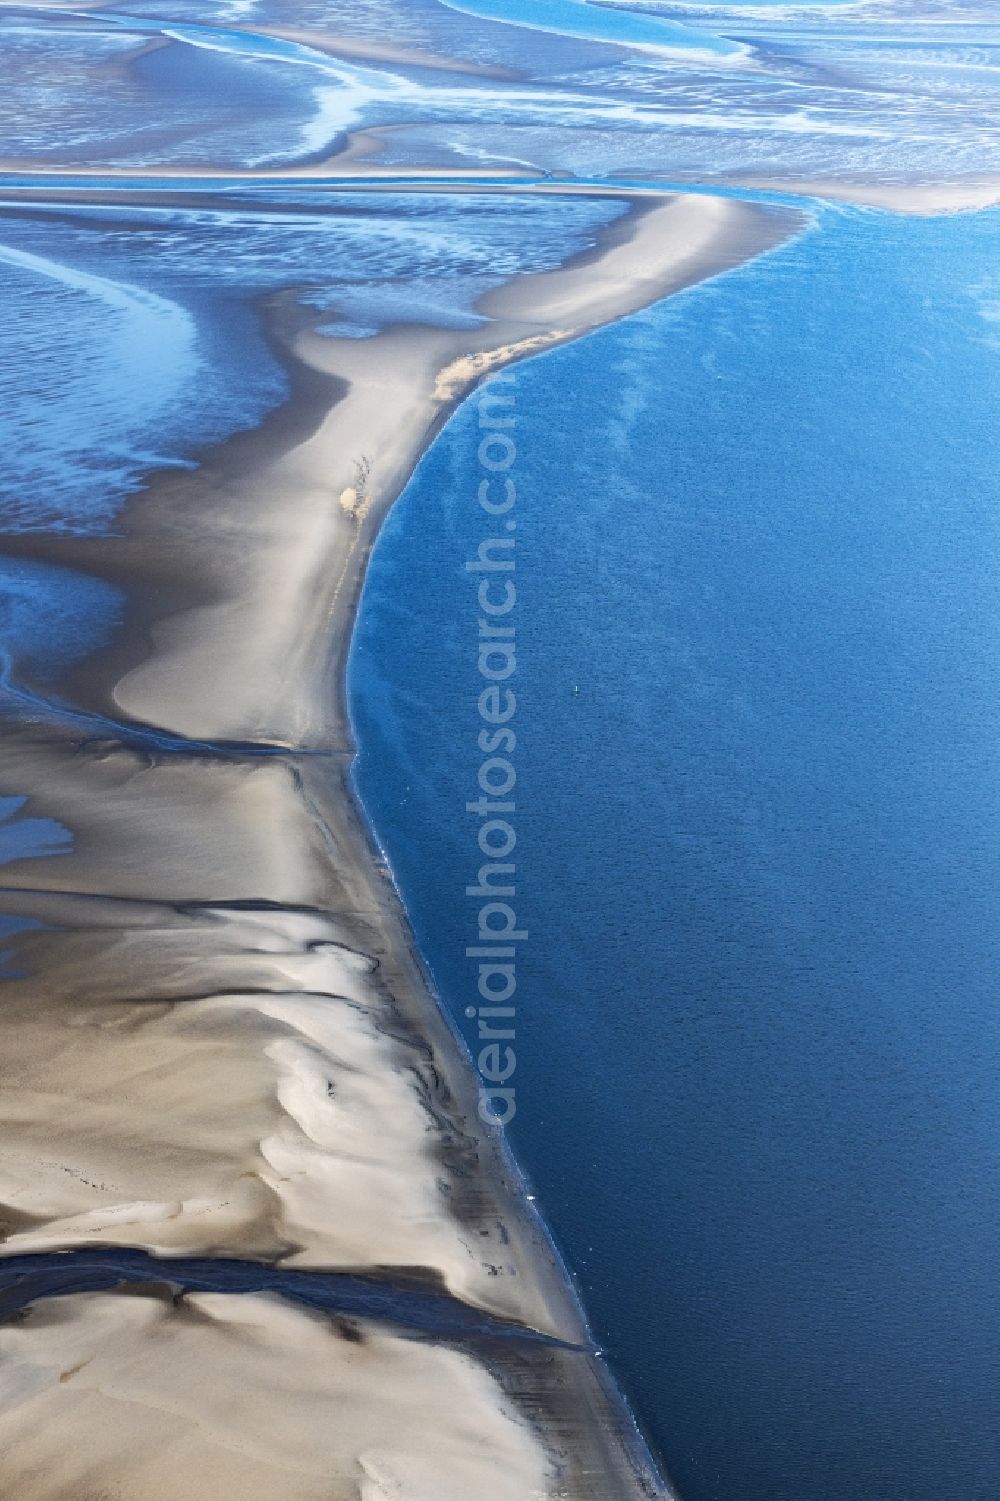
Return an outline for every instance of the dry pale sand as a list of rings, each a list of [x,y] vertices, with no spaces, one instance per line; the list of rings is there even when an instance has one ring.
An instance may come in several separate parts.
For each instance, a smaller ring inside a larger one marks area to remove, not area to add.
[[[66,853],[6,865],[4,910],[43,925],[7,941],[19,978],[8,982],[0,1130],[0,1206],[6,1254],[99,1245],[141,1246],[165,1256],[209,1254],[423,1279],[466,1303],[579,1344],[587,1339],[575,1299],[498,1140],[478,1122],[475,1080],[429,992],[394,892],[360,822],[345,780],[352,746],[343,700],[343,669],[365,562],[380,523],[430,438],[484,372],[583,333],[776,244],[800,222],[788,213],[694,195],[640,203],[563,271],[523,278],[482,302],[490,322],[473,332],[397,327],[365,341],[338,341],[300,330],[286,335],[297,395],[284,415],[208,455],[198,471],[166,474],[129,507],[123,539],[77,544],[76,561],[127,584],[131,608],[121,640],[64,688],[80,707],[190,739],[174,749],[47,725],[12,731],[0,747],[2,781],[74,833]],[[665,1495],[594,1356],[523,1352],[507,1398],[498,1395],[496,1353],[440,1351],[379,1335],[369,1367],[309,1317],[270,1302],[229,1296],[173,1315],[161,1301],[104,1294],[37,1307],[9,1337],[15,1388],[35,1395],[9,1412],[0,1462],[0,1493],[84,1501],[182,1501],[209,1474],[213,1501],[307,1499],[319,1474],[329,1497],[551,1496],[586,1501]]]
[[[539,1501],[557,1494],[552,1459],[483,1365],[463,1352],[407,1338],[366,1322],[344,1328],[331,1319],[262,1294],[193,1294],[177,1299],[168,1288],[152,1286],[125,1293],[106,1292],[63,1296],[33,1307],[21,1322],[0,1328],[0,1469],[5,1497],[25,1501],[269,1501]]]
[[[575,1338],[578,1318],[543,1238],[527,1224],[524,1239],[509,1232],[518,1210],[478,1181],[480,1145],[466,1123],[475,1105],[454,1099],[442,1075],[451,1044],[392,918],[392,889],[368,857],[344,792],[344,820],[320,818],[317,809],[340,785],[336,771],[309,761],[148,757],[99,745],[88,750],[9,736],[0,757],[5,781],[29,793],[31,811],[54,810],[77,837],[69,853],[7,867],[5,911],[28,914],[46,926],[16,943],[22,977],[5,985],[6,1047],[0,1103],[0,1220],[6,1219],[5,1254],[112,1242],[163,1253],[247,1254],[295,1265],[402,1268],[433,1278],[470,1304]],[[393,942],[404,961],[394,975]]]
[[[44,966],[44,993],[33,983],[13,983],[3,1005],[10,1045],[3,1060],[7,1084],[0,1109],[2,1199],[12,1216],[3,1247],[7,1255],[77,1245],[126,1244],[166,1255],[199,1251],[342,1269],[397,1268],[436,1279],[456,1296],[503,1316],[574,1335],[572,1311],[550,1296],[557,1269],[528,1257],[522,1244],[509,1245],[496,1215],[466,1214],[482,1207],[474,1144],[434,1112],[449,1103],[435,1086],[426,1042],[394,1023],[373,959],[347,946],[337,920],[319,912],[282,907],[260,910],[189,904],[181,911],[141,901],[122,904],[32,893],[30,911],[72,921],[70,928],[23,941],[21,959]]]

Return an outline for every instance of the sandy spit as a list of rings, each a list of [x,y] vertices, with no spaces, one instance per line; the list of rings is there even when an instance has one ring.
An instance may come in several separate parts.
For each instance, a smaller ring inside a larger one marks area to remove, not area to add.
[[[536,354],[751,257],[789,235],[801,221],[787,212],[694,195],[635,201],[592,250],[555,272],[523,277],[482,300],[489,323],[470,332],[402,326],[361,341],[325,339],[273,307],[271,331],[296,374],[296,399],[261,430],[221,446],[194,472],[169,472],[129,506],[123,539],[74,544],[89,566],[127,586],[130,604],[123,637],[64,688],[76,707],[132,726],[132,743],[53,722],[22,726],[0,745],[2,780],[74,834],[66,853],[6,865],[4,910],[41,925],[8,941],[17,976],[5,986],[5,1087],[0,1097],[0,1214],[6,1254],[94,1245],[136,1245],[164,1255],[215,1254],[421,1280],[510,1320],[586,1345],[579,1306],[503,1146],[478,1120],[473,1076],[428,988],[402,909],[349,792],[350,736],[343,673],[366,561],[381,522],[427,444],[466,393],[501,364]],[[492,1354],[416,1348],[386,1334],[359,1348],[270,1299],[186,1299],[184,1318],[155,1298],[103,1294],[40,1305],[6,1338],[13,1403],[1,1432],[0,1486],[17,1496],[183,1501],[209,1473],[213,1501],[307,1499],[326,1475],[326,1495],[414,1501],[481,1495],[597,1501],[664,1495],[598,1358],[524,1353],[513,1371]],[[141,735],[143,725],[181,738],[170,750]],[[270,1434],[257,1410],[270,1401]]]
[[[1000,203],[1000,175],[976,175],[935,183],[894,183],[871,180],[773,178],[761,176],[739,177],[726,181],[729,186],[777,192],[789,196],[834,200],[909,216],[934,216],[965,212],[974,212]]]
[[[156,527],[191,536],[200,557],[219,560],[218,600],[154,626],[155,652],[113,687],[116,711],[190,737],[353,749],[342,702],[324,690],[331,664],[343,668],[366,557],[382,520],[427,443],[484,372],[578,336],[729,267],[786,238],[801,222],[794,213],[697,195],[632,200],[629,217],[610,226],[598,248],[556,271],[524,276],[483,298],[478,307],[492,321],[473,332],[398,326],[364,340],[336,340],[305,330],[292,338],[293,358],[347,386],[310,438],[251,473],[213,473],[211,507],[204,506],[201,475],[158,490]],[[367,468],[362,505],[345,508],[341,499],[357,489],[359,466]]]

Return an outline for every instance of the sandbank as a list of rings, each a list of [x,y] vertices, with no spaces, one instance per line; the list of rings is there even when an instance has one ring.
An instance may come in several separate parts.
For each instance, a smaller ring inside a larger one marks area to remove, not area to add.
[[[314,1471],[354,1477],[352,1496],[448,1497],[435,1451],[458,1495],[501,1494],[499,1473],[509,1464],[512,1501],[555,1495],[590,1501],[665,1494],[589,1340],[573,1291],[500,1138],[478,1120],[473,1074],[430,990],[393,887],[350,793],[351,734],[343,676],[366,561],[382,520],[432,437],[483,375],[612,321],[778,244],[801,222],[789,211],[696,195],[635,198],[592,248],[557,271],[519,277],[480,301],[489,323],[472,330],[393,326],[365,341],[325,338],[278,298],[265,310],[271,336],[297,377],[291,408],[206,455],[198,470],[162,474],[128,506],[122,538],[89,543],[90,567],[127,585],[126,640],[88,662],[62,689],[72,713],[12,730],[0,748],[3,779],[75,836],[65,853],[4,866],[4,911],[41,925],[7,941],[18,976],[7,983],[6,1089],[0,1099],[0,1197],[5,1255],[110,1245],[140,1246],[167,1257],[206,1253],[424,1281],[465,1304],[585,1347],[581,1354],[518,1353],[516,1379],[491,1356],[427,1349],[420,1373],[398,1339],[355,1406],[343,1408],[341,1358],[357,1347],[258,1297],[192,1303],[183,1319],[133,1294],[54,1300],[12,1331],[14,1388],[31,1397],[11,1410],[0,1480],[24,1497],[59,1495],[34,1473],[58,1421],[62,1495],[79,1481],[142,1501],[178,1463],[169,1501],[182,1501],[203,1471],[217,1496],[308,1497]],[[390,1460],[377,1439],[399,1386],[419,1386]],[[241,1404],[259,1379],[274,1409],[266,1443]],[[118,1383],[126,1370],[141,1393],[142,1424],[125,1421]],[[26,539],[36,556],[88,546]],[[296,1482],[274,1478],[289,1452],[300,1456]],[[463,1447],[453,1435],[459,1388],[466,1406]],[[475,1448],[492,1455],[488,1484],[479,1478]],[[329,1415],[346,1411],[346,1440]]]

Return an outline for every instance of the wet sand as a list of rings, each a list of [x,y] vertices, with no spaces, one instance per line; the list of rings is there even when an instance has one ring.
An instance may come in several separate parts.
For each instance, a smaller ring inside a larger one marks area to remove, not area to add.
[[[761,175],[740,175],[719,180],[721,184],[734,188],[770,191],[789,197],[827,199],[904,215],[927,216],[979,211],[1000,202],[1000,175],[972,175],[945,182],[882,182],[875,180],[822,178],[772,177]]]
[[[127,1495],[131,1501],[197,1501],[232,1496],[244,1501],[351,1501],[406,1496],[418,1501],[468,1501],[475,1495],[517,1501],[549,1494],[555,1466],[492,1374],[463,1351],[404,1338],[384,1328],[359,1321],[346,1325],[266,1295],[191,1294],[179,1300],[166,1285],[121,1292],[82,1293],[35,1305],[22,1323],[0,1327],[0,1441],[5,1492],[24,1501]],[[96,1488],[113,1475],[114,1490]]]
[[[456,73],[474,78],[515,79],[520,76],[517,70],[475,62],[471,59],[459,59],[415,48],[407,48],[368,37],[326,33],[321,34],[293,28],[258,26],[254,28],[256,34],[270,36],[297,43],[331,56],[417,67],[448,73]]]
[[[486,372],[597,327],[781,242],[800,222],[790,213],[696,195],[635,201],[592,250],[558,271],[520,278],[482,300],[490,323],[473,331],[394,326],[367,340],[326,339],[279,299],[265,310],[271,337],[295,374],[293,400],[269,421],[207,454],[197,471],[162,474],[128,507],[122,537],[89,542],[20,538],[20,554],[72,560],[127,587],[125,631],[60,689],[67,710],[18,726],[0,750],[4,783],[74,832],[71,852],[5,866],[3,910],[42,925],[8,943],[21,977],[6,984],[5,1090],[0,1098],[0,1208],[6,1256],[118,1244],[169,1256],[212,1255],[356,1272],[435,1288],[464,1304],[585,1348],[508,1353],[421,1347],[373,1328],[359,1345],[266,1295],[76,1294],[35,1305],[6,1338],[13,1403],[4,1420],[0,1485],[23,1497],[188,1497],[211,1474],[213,1499],[291,1496],[585,1498],[665,1495],[600,1360],[592,1353],[576,1299],[500,1140],[479,1122],[473,1073],[430,991],[389,877],[351,796],[344,670],[364,569],[380,524],[434,434]]]

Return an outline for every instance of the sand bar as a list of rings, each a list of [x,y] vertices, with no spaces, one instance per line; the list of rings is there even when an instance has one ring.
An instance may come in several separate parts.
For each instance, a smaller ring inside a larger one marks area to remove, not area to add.
[[[123,537],[89,543],[23,538],[21,554],[75,559],[127,586],[129,605],[123,636],[64,686],[72,709],[121,724],[121,734],[83,735],[71,719],[23,726],[0,747],[3,781],[29,797],[30,814],[57,819],[75,838],[64,854],[6,865],[4,909],[43,926],[9,941],[20,977],[7,983],[6,1089],[0,1097],[0,1202],[6,1255],[121,1244],[169,1256],[209,1254],[423,1281],[467,1305],[584,1346],[588,1339],[574,1295],[499,1140],[478,1121],[474,1078],[429,990],[395,893],[352,801],[346,777],[353,749],[342,679],[365,564],[380,523],[431,438],[485,373],[568,340],[762,252],[796,230],[790,212],[695,195],[639,200],[563,270],[521,277],[481,301],[488,323],[473,330],[394,326],[365,341],[323,338],[278,300],[269,307],[270,332],[297,377],[290,407],[209,454],[197,471],[164,473],[128,507]],[[557,1495],[581,1501],[664,1494],[595,1355],[522,1354],[502,1371],[495,1352],[425,1351],[427,1408],[400,1427],[395,1459],[373,1439],[376,1395],[337,1438],[301,1391],[323,1393],[323,1413],[339,1408],[337,1362],[356,1348],[269,1299],[202,1299],[179,1318],[161,1300],[102,1294],[41,1304],[13,1339],[12,1378],[26,1405],[13,1408],[0,1478],[24,1496],[70,1494],[86,1456],[88,1483],[135,1501],[184,1498],[186,1480],[155,1489],[169,1453],[171,1475],[212,1473],[215,1498],[309,1496],[310,1466],[353,1479],[344,1496],[439,1498],[451,1493],[420,1469],[428,1431],[464,1495],[485,1493],[464,1455],[499,1444],[516,1482],[511,1501]],[[255,1451],[230,1411],[251,1348],[279,1401],[273,1452]],[[53,1419],[59,1426],[63,1490],[24,1489]],[[117,1393],[124,1371],[142,1392],[140,1436],[128,1444]],[[247,1477],[247,1455],[268,1475],[299,1454],[298,1491]],[[466,1450],[450,1432],[456,1382],[479,1393],[468,1410]],[[408,1384],[408,1350],[383,1339],[385,1359]],[[282,1352],[292,1344],[303,1362],[294,1378]],[[320,1380],[315,1344],[331,1357]]]

